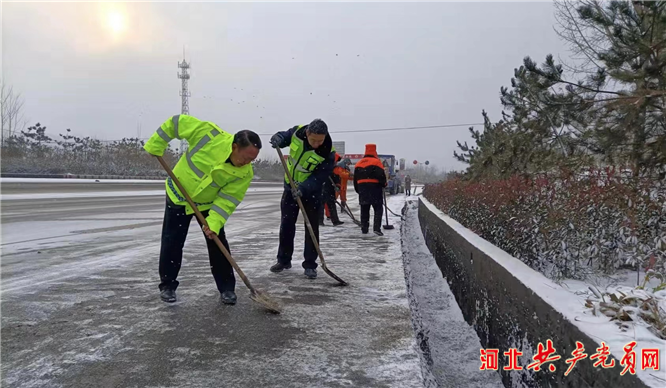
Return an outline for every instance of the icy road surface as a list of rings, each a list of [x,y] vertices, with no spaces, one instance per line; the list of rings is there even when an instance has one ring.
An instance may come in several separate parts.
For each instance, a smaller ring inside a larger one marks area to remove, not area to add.
[[[401,256],[399,217],[389,217],[396,228],[382,237],[360,234],[360,229],[343,216],[346,223],[340,227],[327,226],[321,229],[322,245],[330,269],[351,284],[341,288],[320,269],[318,280],[304,279],[300,255],[295,255],[293,268],[277,275],[267,270],[275,261],[278,239],[280,187],[251,191],[228,223],[227,234],[233,254],[254,285],[283,302],[283,315],[269,315],[250,300],[241,279],[237,281],[238,305],[222,306],[210,272],[203,236],[193,220],[179,279],[178,302],[169,306],[159,300],[157,267],[164,196],[144,193],[154,189],[145,185],[136,189],[142,193],[99,194],[102,189],[84,190],[85,195],[69,199],[62,194],[78,190],[58,188],[50,199],[44,187],[26,192],[16,187],[9,192],[3,189],[2,212],[2,387],[361,387],[423,387],[421,368],[413,334]],[[402,195],[389,198],[391,207],[398,213],[405,199]],[[296,253],[302,253],[303,228],[301,223],[296,239]],[[349,202],[358,217],[357,203]],[[117,185],[103,190],[118,192]]]

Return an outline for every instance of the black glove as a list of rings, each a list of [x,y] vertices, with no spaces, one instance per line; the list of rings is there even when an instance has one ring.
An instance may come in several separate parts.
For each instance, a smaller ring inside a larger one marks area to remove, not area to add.
[[[278,144],[282,144],[284,140],[283,136],[279,133],[276,133],[271,137],[270,142],[273,148],[280,148]]]

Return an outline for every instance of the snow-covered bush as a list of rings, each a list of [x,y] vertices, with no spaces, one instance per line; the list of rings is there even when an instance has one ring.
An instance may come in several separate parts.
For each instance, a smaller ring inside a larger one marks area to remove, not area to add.
[[[439,208],[484,238],[553,279],[584,279],[592,273],[602,272],[609,274],[620,268],[644,269],[649,260],[655,272],[663,275],[666,271],[666,181],[652,178],[631,177],[609,168],[576,175],[563,173],[527,179],[519,177],[500,180],[467,181],[456,179],[425,187],[424,196]]]
[[[632,327],[627,322],[632,322],[647,327],[656,335],[662,339],[666,339],[666,283],[663,276],[649,269],[642,285],[635,287],[622,286],[610,288],[603,292],[593,287],[589,287],[593,295],[586,300],[586,307],[592,310],[593,315],[605,315],[616,321],[621,330],[626,331]],[[645,287],[652,277],[659,280],[659,284],[655,287]]]

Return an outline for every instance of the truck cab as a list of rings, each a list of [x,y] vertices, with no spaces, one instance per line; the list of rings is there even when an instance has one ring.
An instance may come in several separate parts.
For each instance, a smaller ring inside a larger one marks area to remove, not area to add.
[[[401,180],[397,175],[396,166],[396,160],[395,155],[378,154],[378,158],[382,161],[387,177],[387,183],[386,192],[391,195],[404,192],[404,187]],[[357,162],[363,158],[363,154],[345,154],[344,157],[350,159],[352,163],[352,174],[353,172],[353,167]]]
[[[399,193],[404,191],[401,180],[397,175],[396,166],[396,160],[395,155],[385,155],[379,154],[378,156],[384,165],[387,176],[387,185],[386,189],[387,193],[391,195]]]

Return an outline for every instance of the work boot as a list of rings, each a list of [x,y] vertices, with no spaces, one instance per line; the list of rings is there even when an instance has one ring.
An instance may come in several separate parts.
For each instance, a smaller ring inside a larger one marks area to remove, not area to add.
[[[163,301],[168,303],[172,303],[177,301],[175,290],[169,289],[165,289],[160,292],[160,296]]]
[[[309,269],[305,269],[304,274],[307,278],[311,279],[315,279],[317,276],[317,274],[316,269],[308,268]]]
[[[235,291],[225,291],[221,293],[221,299],[224,304],[232,305],[236,304],[237,298],[234,292]]]
[[[333,221],[333,226],[336,226],[344,224],[344,222],[339,220],[335,220],[337,221]]]
[[[279,263],[277,263],[271,267],[270,266],[270,271],[276,273],[281,272],[285,269],[289,269],[291,268],[291,264],[289,263],[286,264],[278,262]]]
[[[379,236],[383,236],[384,235],[382,231],[379,229],[380,230],[375,229],[377,230],[373,230],[374,233]]]

